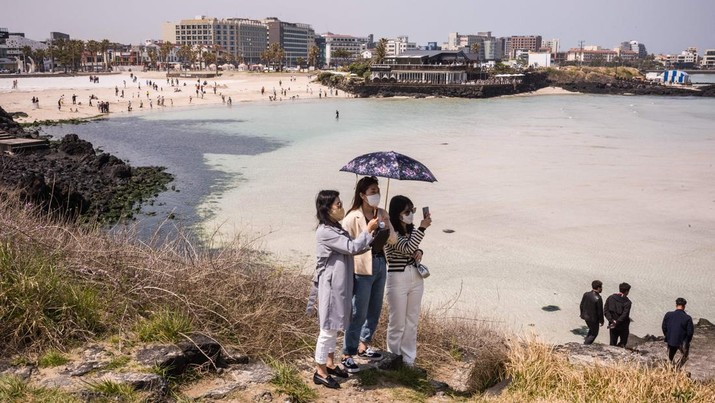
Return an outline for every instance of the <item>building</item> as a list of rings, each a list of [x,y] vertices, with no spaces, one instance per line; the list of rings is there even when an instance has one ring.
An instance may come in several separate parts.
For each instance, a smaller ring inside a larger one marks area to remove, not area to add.
[[[386,47],[386,56],[396,56],[408,51],[412,51],[417,50],[417,45],[413,42],[409,42],[408,36],[399,36],[395,39],[388,39]]]
[[[635,52],[638,58],[645,58],[647,55],[647,51],[645,45],[634,40],[622,42],[619,48],[624,51],[630,51]]]
[[[325,40],[325,63],[329,65],[333,64],[334,55],[336,51],[345,51],[347,56],[347,60],[338,60],[339,63],[353,61],[362,57],[362,52],[366,50],[369,42],[369,37],[356,37],[348,35],[338,35],[329,32],[320,36]]]
[[[708,49],[704,51],[701,61],[701,67],[705,69],[715,69],[715,49]]]
[[[506,55],[510,58],[515,58],[517,49],[523,52],[533,51],[531,52],[537,52],[542,46],[542,36],[512,36],[507,38],[506,49]]]
[[[568,51],[567,57],[567,61],[583,63],[584,64],[611,63],[615,61],[618,56],[618,52],[611,50],[606,50],[596,46],[588,46],[590,47],[578,48],[573,48]]]
[[[269,45],[278,43],[285,52],[285,64],[288,66],[297,66],[299,58],[307,62],[310,49],[315,43],[315,33],[311,25],[300,23],[292,23],[281,21],[274,17],[262,20],[268,29],[268,33]]]
[[[398,55],[392,55],[385,58],[384,64],[372,64],[370,80],[380,82],[412,83],[445,85],[454,84],[463,84],[467,82],[467,68],[472,62],[463,51],[430,51],[413,50],[403,52]]]
[[[555,38],[556,39],[547,40],[543,40],[540,49],[543,51],[547,51],[553,54],[559,53],[560,45],[560,40]]]
[[[476,53],[479,61],[486,61],[501,60],[503,57],[503,47],[500,43],[499,39],[492,36],[490,31],[486,31],[475,34],[468,34],[462,35],[457,32],[453,32],[448,35],[448,41],[442,45],[444,50],[462,50],[468,53]]]
[[[528,52],[528,67],[542,68],[551,67],[551,52]]]
[[[666,60],[666,64],[668,67],[672,67],[680,69],[689,69],[694,67],[699,64],[700,60],[696,48],[691,47],[683,51],[677,55],[667,55]]]
[[[437,42],[427,42],[427,45],[426,45],[424,50],[433,51],[437,50],[441,50],[441,48],[442,47],[438,46]]]
[[[177,45],[189,45],[197,49],[218,47],[219,51],[232,55],[237,61],[249,64],[257,64],[262,63],[261,54],[266,50],[268,43],[268,27],[261,21],[239,18],[220,19],[203,16],[199,16],[193,19],[182,20],[178,23],[166,22],[162,28],[162,39]]]
[[[28,49],[32,52],[39,50],[47,50],[48,46],[46,43],[26,38],[24,33],[13,33],[4,28],[0,28],[0,69],[14,72],[18,70],[32,72],[40,68],[37,64],[43,65],[44,60],[33,60],[32,57],[27,58],[23,49]]]

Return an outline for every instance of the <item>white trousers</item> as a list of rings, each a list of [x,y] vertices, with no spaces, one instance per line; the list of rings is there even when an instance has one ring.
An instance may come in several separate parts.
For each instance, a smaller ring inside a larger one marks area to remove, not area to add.
[[[424,281],[414,267],[407,267],[404,272],[389,272],[386,284],[386,290],[388,305],[388,312],[387,345],[388,351],[394,354],[402,355],[404,364],[413,365],[416,357],[417,347],[417,331],[424,286]]]
[[[335,352],[337,340],[338,330],[321,329],[317,340],[315,352],[315,359],[316,363],[322,365],[326,364],[329,353]]]

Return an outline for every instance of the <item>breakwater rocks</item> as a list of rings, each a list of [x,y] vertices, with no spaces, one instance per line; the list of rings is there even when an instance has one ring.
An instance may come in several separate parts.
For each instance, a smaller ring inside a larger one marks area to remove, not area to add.
[[[109,223],[114,223],[123,218],[131,218],[139,209],[138,205],[157,196],[174,177],[162,167],[132,167],[115,156],[97,152],[89,142],[82,140],[75,134],[68,134],[61,141],[50,143],[49,148],[14,154],[4,153],[0,155],[0,194],[9,197],[18,197],[22,202],[31,204],[58,217],[69,218],[79,218]],[[8,115],[0,107],[0,122]],[[24,134],[12,128],[8,132],[17,136]]]
[[[422,98],[429,96],[464,98],[487,98],[535,91],[548,85],[546,73],[529,73],[518,83],[478,85],[480,84],[437,85],[410,83],[389,83],[368,81],[364,82],[357,82],[341,79],[337,80],[329,74],[321,77],[321,83],[355,95],[359,97],[393,97],[400,96]]]
[[[640,95],[663,96],[697,96],[710,97],[715,96],[715,86],[708,86],[701,89],[682,87],[667,86],[647,83],[642,81],[632,80],[616,80],[607,82],[591,82],[587,81],[575,82],[555,82],[551,84],[562,88],[569,91],[576,92],[594,94],[623,95]]]

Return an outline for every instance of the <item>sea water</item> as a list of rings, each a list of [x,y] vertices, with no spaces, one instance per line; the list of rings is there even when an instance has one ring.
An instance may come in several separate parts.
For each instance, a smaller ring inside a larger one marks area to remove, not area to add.
[[[623,280],[632,284],[633,334],[658,334],[663,313],[672,309],[675,297],[687,297],[689,312],[696,317],[715,318],[714,274],[711,266],[715,255],[715,99],[578,95],[555,95],[474,100],[452,99],[342,99],[245,103],[207,108],[166,108],[134,117],[111,119],[79,126],[48,129],[54,134],[73,132],[135,165],[163,165],[176,176],[175,190],[160,195],[155,205],[147,208],[163,218],[172,211],[180,222],[227,239],[236,235],[276,254],[278,258],[309,271],[314,264],[314,196],[320,189],[338,189],[346,207],[351,202],[356,176],[338,170],[351,159],[367,152],[395,150],[422,161],[437,177],[437,183],[380,180],[383,203],[392,195],[407,194],[418,208],[428,204],[435,219],[422,244],[432,275],[425,283],[425,306],[446,316],[476,317],[514,331],[535,332],[548,341],[578,341],[584,324],[579,318],[578,303],[594,278],[604,281],[604,300]]]

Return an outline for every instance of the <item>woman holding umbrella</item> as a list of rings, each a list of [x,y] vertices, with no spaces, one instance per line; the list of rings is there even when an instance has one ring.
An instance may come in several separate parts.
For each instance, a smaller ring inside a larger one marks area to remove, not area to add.
[[[338,224],[345,214],[338,192],[333,190],[321,190],[316,199],[316,216],[319,223],[316,230],[317,248],[317,260],[316,271],[313,281],[317,290],[320,330],[315,351],[316,371],[313,377],[314,384],[321,384],[329,388],[339,388],[339,384],[330,375],[346,378],[348,374],[334,363],[334,353],[336,346],[338,330],[343,330],[350,322],[352,310],[351,300],[353,289],[353,261],[352,256],[369,250],[373,239],[372,232],[378,228],[378,220],[374,218],[364,224],[365,230],[353,237]],[[315,288],[311,293],[308,310],[312,312]]]
[[[413,367],[416,356],[417,344],[417,330],[424,287],[424,280],[415,266],[420,263],[422,256],[422,251],[419,246],[427,228],[431,225],[431,219],[429,215],[423,218],[418,227],[413,224],[415,210],[414,205],[410,199],[404,196],[398,195],[391,199],[389,207],[390,220],[397,233],[397,243],[386,246],[386,252],[389,263],[388,277],[386,286],[388,305],[388,318],[387,341],[388,351],[398,355],[402,355],[404,364]]]
[[[360,357],[376,360],[381,358],[381,354],[377,353],[369,346],[378,324],[383,302],[385,284],[387,275],[386,261],[383,246],[376,243],[371,246],[371,253],[366,253],[354,256],[355,282],[353,297],[353,309],[351,322],[345,335],[342,364],[348,372],[354,373],[360,371],[352,357],[358,353]],[[368,223],[378,218],[385,227],[384,231],[389,230],[387,243],[396,243],[396,236],[385,210],[378,208],[380,200],[380,190],[377,177],[362,177],[357,183],[352,205],[343,221],[343,228],[354,238],[366,230]]]

